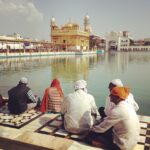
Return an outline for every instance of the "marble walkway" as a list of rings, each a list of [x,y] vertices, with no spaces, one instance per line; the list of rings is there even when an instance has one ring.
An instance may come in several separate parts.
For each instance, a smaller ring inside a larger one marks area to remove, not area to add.
[[[50,149],[63,150],[67,150],[65,149],[72,150],[99,150],[97,149],[102,150],[101,148],[97,148],[84,144],[85,143],[75,141],[70,139],[53,136],[49,134],[43,134],[35,132],[36,131],[50,121],[58,116],[57,114],[45,114],[41,116],[40,116],[31,122],[24,126],[18,129],[7,127],[0,125],[0,149],[7,150],[17,150],[15,149],[21,150],[46,150]],[[134,149],[135,150],[150,150],[150,117],[146,116],[139,116],[141,126],[140,139],[139,143],[137,145]]]

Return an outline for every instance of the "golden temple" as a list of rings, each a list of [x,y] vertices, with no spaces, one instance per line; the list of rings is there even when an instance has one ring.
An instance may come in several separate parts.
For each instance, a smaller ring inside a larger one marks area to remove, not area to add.
[[[51,41],[58,46],[59,46],[59,49],[61,49],[65,51],[88,51],[89,49],[89,38],[91,30],[90,23],[90,18],[87,14],[84,19],[84,29],[83,31],[81,30],[79,25],[76,23],[70,21],[66,24],[64,26],[60,27],[57,25],[54,17],[51,18]]]

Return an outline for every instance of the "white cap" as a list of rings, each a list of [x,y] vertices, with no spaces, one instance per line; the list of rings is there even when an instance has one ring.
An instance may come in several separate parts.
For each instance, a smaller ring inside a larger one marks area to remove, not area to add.
[[[113,84],[120,87],[123,87],[123,84],[121,80],[119,79],[114,79],[110,82]]]
[[[87,86],[87,82],[84,80],[78,80],[77,82],[76,80],[75,87],[74,85],[75,90],[81,89],[85,89]]]
[[[26,77],[22,77],[20,80],[20,84],[21,83],[27,84],[28,82],[28,81]]]

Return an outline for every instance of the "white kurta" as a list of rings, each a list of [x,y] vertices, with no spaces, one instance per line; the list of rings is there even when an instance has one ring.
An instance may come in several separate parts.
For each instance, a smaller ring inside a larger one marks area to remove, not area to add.
[[[133,94],[132,96],[131,92],[125,101],[126,102],[130,105],[131,105],[134,110],[137,111],[139,110],[139,106],[138,105],[134,99]],[[106,115],[108,116],[113,108],[115,107],[115,104],[110,101],[110,98],[109,95],[106,99],[105,110],[104,110]]]
[[[116,143],[121,149],[122,150],[132,150],[133,148],[137,143],[139,138],[140,126],[137,114],[136,113],[133,109],[131,105],[127,104],[125,101],[123,101],[121,102],[113,108],[110,115],[104,119],[104,121],[98,125],[93,127],[92,129],[93,131],[98,133],[102,133],[109,129],[109,128],[113,127],[113,131],[114,135],[113,136],[114,143]]]
[[[87,130],[92,126],[94,122],[93,118],[91,114],[94,113],[98,114],[96,113],[98,112],[97,109],[94,98],[92,95],[88,94],[82,90],[78,90],[68,95],[64,100],[62,106],[62,112],[64,115],[64,125],[66,130],[73,133],[80,133],[83,131]]]

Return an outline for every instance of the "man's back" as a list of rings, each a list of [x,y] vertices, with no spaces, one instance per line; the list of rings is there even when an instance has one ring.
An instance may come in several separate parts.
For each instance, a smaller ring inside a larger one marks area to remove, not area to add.
[[[65,99],[63,103],[62,110],[62,112],[64,115],[65,122],[64,120],[66,130],[67,130],[74,133],[79,133],[88,129],[93,125],[93,119],[91,115],[92,111],[92,107],[90,98],[92,98],[87,93],[82,90],[78,90],[73,93],[69,94]]]
[[[112,127],[113,127],[113,139],[114,143],[118,145],[122,150],[131,150],[135,146],[138,141],[139,137],[140,126],[137,114],[136,113],[133,109],[131,105],[128,104],[124,101],[122,101],[113,108],[109,116],[106,117],[103,122],[93,127],[93,131],[97,132],[98,133],[103,133],[105,132]]]
[[[113,114],[115,114],[114,116],[119,117],[117,118],[121,121],[115,124],[113,129],[114,133],[114,138],[115,140],[120,146],[121,147],[125,149],[129,149],[137,143],[139,137],[139,133],[140,127],[138,118],[136,113],[132,107],[133,106],[129,105],[124,101],[125,102],[120,102],[112,111]]]
[[[17,86],[13,88],[8,91],[9,99],[8,104],[8,108],[10,112],[10,113],[17,114],[24,112],[27,108],[27,103],[29,100],[27,96],[27,93],[30,89],[24,84],[18,84]]]

